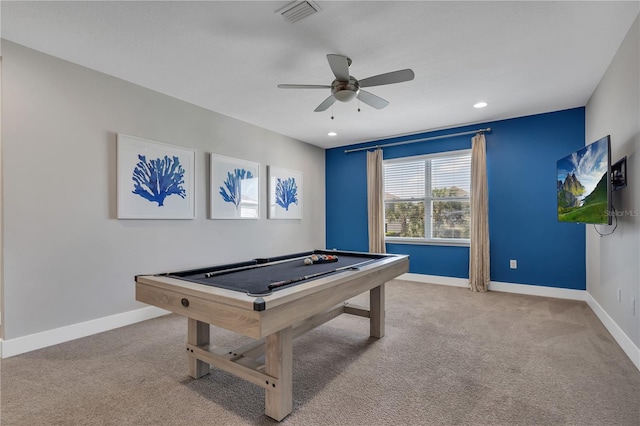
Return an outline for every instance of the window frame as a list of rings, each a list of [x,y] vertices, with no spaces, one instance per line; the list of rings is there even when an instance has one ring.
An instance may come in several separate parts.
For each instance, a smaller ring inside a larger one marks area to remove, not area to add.
[[[425,238],[413,237],[403,237],[385,236],[385,243],[398,244],[430,245],[451,246],[470,246],[470,239],[458,238],[443,238],[425,237],[432,234],[431,226],[433,213],[433,200],[438,201],[442,200],[451,201],[462,201],[469,202],[469,207],[471,210],[471,195],[469,190],[469,197],[432,197],[432,189],[431,160],[425,164],[425,191],[424,198],[416,197],[408,198],[404,198],[399,202],[423,202],[425,215],[424,220]],[[457,157],[471,155],[472,149],[463,149],[411,156],[401,157],[385,160],[383,160],[383,169],[388,164],[393,164],[404,163],[448,157]],[[385,217],[384,220],[386,225],[386,210],[387,202],[383,199],[383,209]],[[386,178],[383,183],[386,185]],[[469,164],[471,167],[471,158]],[[471,179],[471,170],[469,178]]]

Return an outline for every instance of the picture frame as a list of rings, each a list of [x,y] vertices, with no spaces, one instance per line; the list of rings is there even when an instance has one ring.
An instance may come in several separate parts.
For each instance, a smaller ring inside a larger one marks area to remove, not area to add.
[[[210,158],[210,219],[259,219],[261,210],[260,199],[260,163],[211,153]]]
[[[303,215],[303,172],[299,171],[270,166],[269,169],[269,219],[302,219]]]
[[[117,133],[117,219],[195,219],[195,150],[126,134]]]

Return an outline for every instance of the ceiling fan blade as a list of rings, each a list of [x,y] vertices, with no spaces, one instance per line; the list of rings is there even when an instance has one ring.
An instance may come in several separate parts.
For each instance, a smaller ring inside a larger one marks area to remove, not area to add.
[[[362,90],[360,90],[357,96],[358,99],[367,104],[377,109],[381,109],[387,106],[390,103],[384,99],[377,96],[369,92]]]
[[[335,102],[335,98],[331,95],[322,102],[314,111],[315,112],[319,112],[324,111],[329,107]]]
[[[326,85],[313,85],[291,84],[280,84],[276,87],[280,88],[289,89],[330,89],[331,87],[332,86]]]
[[[359,87],[369,87],[390,84],[413,80],[415,76],[414,72],[410,69],[401,70],[382,74],[359,80]]]
[[[333,54],[328,54],[327,57],[330,67],[335,76],[337,80],[342,81],[350,81],[349,66],[349,61],[347,57],[341,55]]]

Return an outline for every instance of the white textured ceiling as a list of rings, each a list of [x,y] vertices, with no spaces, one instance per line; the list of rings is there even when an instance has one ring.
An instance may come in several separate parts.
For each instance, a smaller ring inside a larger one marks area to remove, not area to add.
[[[640,9],[639,1],[568,1],[509,2],[407,1],[317,1],[323,11],[292,24],[275,12],[289,1],[179,1],[1,2],[1,35],[3,38],[256,125],[325,148],[373,140],[391,136],[584,106],[601,78]],[[329,90],[301,90],[277,89],[279,83],[329,85],[334,78],[325,56],[332,52],[352,58],[350,73],[358,79],[409,67],[416,73],[413,81],[366,89],[391,103],[380,111],[363,104],[337,102],[323,113],[313,111],[329,94]],[[481,99],[490,104],[480,111],[471,106]],[[327,137],[328,130],[339,132],[336,138]]]

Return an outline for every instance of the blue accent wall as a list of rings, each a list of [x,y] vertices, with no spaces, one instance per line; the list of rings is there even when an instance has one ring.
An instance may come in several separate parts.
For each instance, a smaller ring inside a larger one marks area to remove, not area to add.
[[[586,290],[585,243],[585,224],[558,223],[556,215],[556,164],[557,160],[585,146],[585,108],[567,110],[473,125],[356,145],[326,150],[326,234],[327,247],[347,250],[368,251],[366,183],[366,150],[345,154],[345,149],[376,145],[461,132],[490,127],[493,132],[486,134],[489,196],[489,212],[491,275],[492,281],[546,286]],[[388,253],[410,254],[410,273],[468,278],[469,247],[404,244],[386,244]],[[467,135],[384,148],[384,158],[388,159],[446,151],[471,148],[471,135]],[[518,269],[509,269],[509,259],[518,260]]]

